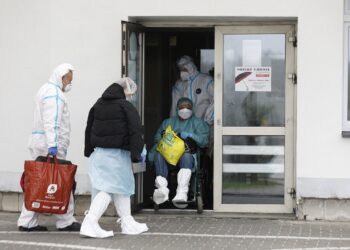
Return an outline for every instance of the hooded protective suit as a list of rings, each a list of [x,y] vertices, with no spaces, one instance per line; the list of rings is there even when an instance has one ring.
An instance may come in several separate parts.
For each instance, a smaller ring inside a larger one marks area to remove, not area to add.
[[[179,68],[182,72],[186,71],[188,73],[186,77],[182,77],[185,79],[179,79],[175,84],[172,91],[172,105],[171,109],[170,116],[176,116],[176,107],[178,100],[182,97],[186,97],[190,99],[193,103],[193,111],[195,116],[205,121],[209,125],[213,124],[214,114],[214,89],[213,78],[209,75],[198,72],[197,68],[190,57],[186,56],[182,56],[177,63]]]
[[[47,156],[49,147],[57,147],[57,157],[61,159],[65,159],[69,144],[70,130],[70,124],[69,113],[67,105],[67,101],[62,91],[62,77],[70,71],[74,70],[73,66],[69,64],[61,64],[55,69],[48,82],[41,87],[38,92],[35,99],[34,122],[33,121],[32,132],[29,141],[29,149],[33,159],[35,159],[39,156]],[[74,216],[74,201],[73,196],[71,193],[68,210],[65,214],[55,214],[57,219],[56,226],[59,229],[63,229],[77,222]],[[22,207],[22,211],[17,223],[18,227],[30,228],[34,228],[38,226],[38,213],[27,210],[23,203]]]
[[[70,117],[67,102],[67,100],[62,91],[62,77],[70,71],[74,70],[73,66],[69,64],[61,64],[55,69],[48,82],[41,87],[38,92],[35,99],[34,121],[32,127],[32,133],[30,137],[28,146],[33,159],[40,155],[46,156],[48,152],[48,148],[53,147],[57,147],[58,150],[57,157],[61,159],[65,159],[70,140]]]

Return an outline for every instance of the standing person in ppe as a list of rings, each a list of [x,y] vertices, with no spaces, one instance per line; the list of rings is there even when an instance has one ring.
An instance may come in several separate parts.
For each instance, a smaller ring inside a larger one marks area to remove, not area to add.
[[[194,108],[192,113],[197,117],[205,121],[209,125],[213,124],[214,108],[214,89],[213,78],[207,74],[201,73],[198,71],[196,66],[193,61],[190,57],[185,55],[180,58],[177,62],[177,65],[180,71],[180,78],[175,84],[172,91],[172,105],[171,109],[170,116],[175,116],[176,114],[177,103],[180,98],[185,97],[189,98],[193,103]]]
[[[33,121],[32,132],[29,142],[29,150],[33,160],[40,156],[44,156],[48,155],[55,156],[60,159],[65,159],[70,141],[70,117],[66,98],[64,93],[71,90],[74,66],[67,64],[61,64],[55,69],[48,82],[41,87],[38,92],[35,99],[34,122]],[[80,231],[80,225],[73,216],[74,212],[74,203],[73,196],[71,193],[68,210],[66,214],[55,214],[57,219],[56,226],[60,231]],[[28,211],[23,204],[22,211],[17,223],[20,231],[47,231],[47,227],[38,225],[38,214],[32,211]]]
[[[186,97],[190,99],[193,103],[194,108],[192,113],[197,117],[203,120],[208,124],[210,128],[208,156],[212,157],[213,149],[213,131],[214,109],[214,84],[213,79],[210,75],[199,72],[191,57],[184,55],[177,61],[177,65],[180,71],[180,78],[175,84],[172,91],[172,104],[171,109],[170,116],[176,115],[176,105],[178,101],[182,97]]]
[[[161,204],[168,200],[169,190],[167,187],[168,184],[167,179],[169,166],[161,154],[155,151],[156,147],[160,140],[166,128],[170,125],[173,131],[180,135],[187,145],[195,143],[200,148],[207,146],[208,142],[209,129],[207,124],[202,120],[196,117],[193,113],[193,104],[191,100],[187,98],[180,98],[177,104],[176,115],[163,121],[155,136],[155,145],[152,149],[149,155],[149,160],[154,163],[156,174],[155,184],[156,188],[153,195],[153,199],[156,204]],[[192,154],[186,151],[182,156],[178,164],[180,169],[177,175],[177,180],[178,184],[175,196],[172,201],[175,206],[179,208],[185,208],[188,204],[178,204],[179,201],[187,201],[187,197],[192,170],[194,164],[194,160]]]
[[[108,87],[90,110],[85,133],[85,156],[89,158],[89,170],[88,172],[92,186],[92,195],[90,208],[82,224],[80,235],[97,238],[113,237],[113,231],[105,231],[99,226],[98,221],[108,206],[112,199],[120,218],[117,222],[121,222],[122,233],[134,235],[149,231],[146,224],[136,222],[131,215],[131,211],[130,196],[134,194],[135,190],[135,183],[132,168],[132,162],[139,162],[146,156],[141,154],[144,144],[140,119],[137,111],[133,105],[128,101],[137,90],[136,84],[129,78],[123,78]]]

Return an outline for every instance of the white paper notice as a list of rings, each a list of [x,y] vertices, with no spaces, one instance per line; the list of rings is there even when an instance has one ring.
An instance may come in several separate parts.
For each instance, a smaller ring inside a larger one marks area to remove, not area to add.
[[[252,92],[271,92],[271,67],[235,67],[235,91]]]
[[[261,66],[262,54],[262,45],[261,40],[243,40],[242,45],[242,66],[247,67],[259,67]]]

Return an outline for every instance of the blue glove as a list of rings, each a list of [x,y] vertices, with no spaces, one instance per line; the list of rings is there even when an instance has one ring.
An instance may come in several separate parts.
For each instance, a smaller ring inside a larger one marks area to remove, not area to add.
[[[48,149],[48,154],[52,156],[56,156],[57,154],[57,147],[52,147]]]
[[[146,159],[146,156],[141,154],[141,161],[139,162],[144,163]]]
[[[146,159],[147,152],[146,147],[144,147],[142,152],[141,155],[141,162],[144,163]]]
[[[182,131],[180,135],[181,138],[183,139],[187,139],[189,136],[191,138],[193,136],[192,133],[187,133],[189,132]]]

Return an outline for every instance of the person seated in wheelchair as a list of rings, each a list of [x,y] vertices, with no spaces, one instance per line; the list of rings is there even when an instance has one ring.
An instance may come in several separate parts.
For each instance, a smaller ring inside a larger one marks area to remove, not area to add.
[[[202,148],[208,146],[209,130],[207,123],[193,115],[193,104],[191,100],[187,98],[181,98],[177,103],[176,115],[163,121],[155,136],[155,145],[152,149],[149,155],[149,160],[154,163],[156,175],[155,184],[156,189],[154,190],[153,199],[156,204],[161,204],[168,200],[169,193],[167,177],[168,175],[168,169],[169,165],[161,154],[156,151],[156,147],[163,135],[166,128],[170,125],[173,131],[174,131],[185,141],[185,151],[181,157],[177,165],[180,169],[177,175],[177,182],[178,184],[175,196],[172,201],[175,206],[179,208],[184,208],[188,205],[182,202],[187,202],[189,186],[193,167],[194,167],[194,161],[193,154],[197,152],[197,147]]]

